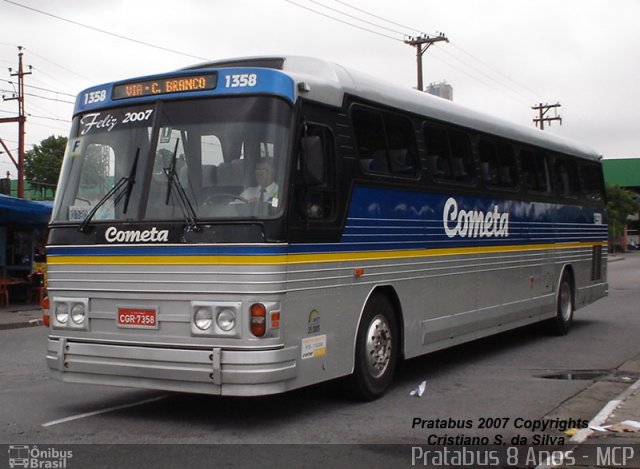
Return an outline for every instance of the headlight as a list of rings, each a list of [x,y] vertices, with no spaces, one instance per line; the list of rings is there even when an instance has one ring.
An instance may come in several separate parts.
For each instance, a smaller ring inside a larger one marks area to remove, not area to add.
[[[213,318],[211,309],[206,308],[200,308],[196,310],[194,317],[194,322],[197,328],[201,330],[207,330],[211,327]]]
[[[71,309],[71,318],[74,323],[78,325],[82,324],[84,322],[86,315],[86,311],[83,305],[81,304],[75,304]]]
[[[55,316],[57,321],[61,324],[65,324],[68,322],[69,318],[69,309],[67,304],[65,303],[59,303],[56,307],[55,312]]]
[[[238,301],[192,301],[190,305],[191,322],[190,327],[192,336],[197,337],[211,337],[240,338],[242,334],[243,318],[241,314],[242,308],[242,302]]]
[[[219,312],[216,321],[218,327],[225,332],[229,331],[235,327],[236,319],[235,315],[233,311],[229,309],[224,309]]]

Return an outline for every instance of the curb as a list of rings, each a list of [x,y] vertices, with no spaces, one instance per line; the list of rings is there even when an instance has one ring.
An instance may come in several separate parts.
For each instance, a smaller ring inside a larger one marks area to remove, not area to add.
[[[613,411],[614,411],[630,396],[637,390],[640,388],[640,378],[636,382],[631,385],[616,398],[608,402],[600,411],[596,416],[591,419],[588,427],[577,432],[570,440],[570,442],[580,444],[584,442],[587,438],[596,432],[590,428],[592,425],[599,426],[605,423]]]
[[[27,321],[9,323],[1,324],[0,322],[0,330],[7,330],[23,328],[39,326],[43,324],[41,319],[31,319]]]
[[[588,427],[577,432],[569,441],[572,445],[571,449],[566,450],[562,452],[561,461],[548,462],[549,460],[539,464],[535,469],[552,469],[561,467],[565,458],[571,455],[575,449],[585,442],[590,435],[596,432],[590,428],[593,425],[599,426],[606,422],[612,412],[616,410],[621,405],[635,392],[640,388],[640,378],[634,383],[632,384],[624,391],[614,399],[608,402],[589,422]]]

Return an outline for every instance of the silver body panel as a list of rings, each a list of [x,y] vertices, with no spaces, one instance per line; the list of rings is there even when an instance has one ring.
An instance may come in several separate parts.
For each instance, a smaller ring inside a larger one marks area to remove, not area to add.
[[[185,265],[162,265],[50,266],[49,296],[89,298],[89,331],[69,331],[53,328],[48,345],[47,362],[58,377],[66,381],[117,385],[225,395],[252,395],[277,393],[352,373],[356,331],[363,307],[372,291],[379,286],[390,286],[397,294],[402,312],[403,356],[408,358],[555,316],[557,282],[564,266],[571,264],[576,275],[576,305],[581,306],[606,294],[606,282],[590,281],[591,248],[570,248],[454,255],[439,253],[415,258],[306,263],[282,265],[201,266]],[[268,339],[194,337],[190,330],[190,304],[194,301],[240,302],[245,310],[253,301],[279,302],[282,313],[281,336]],[[120,329],[116,324],[116,310],[120,305],[157,308],[159,329]],[[326,336],[326,353],[309,359],[302,359],[302,343],[306,338]],[[310,314],[317,311],[319,319],[310,333]],[[364,276],[354,276],[355,268],[364,268]]]

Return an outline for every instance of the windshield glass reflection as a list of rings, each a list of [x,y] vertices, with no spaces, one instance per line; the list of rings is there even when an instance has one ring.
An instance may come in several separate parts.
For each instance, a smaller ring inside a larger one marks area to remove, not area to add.
[[[93,211],[91,222],[111,220],[183,220],[190,225],[203,219],[277,217],[283,212],[283,205],[291,109],[284,101],[266,97],[243,97],[172,102],[89,113],[76,117],[62,172],[60,193],[54,211],[54,221],[82,222]],[[124,178],[129,180],[126,197],[108,196],[109,191]],[[134,157],[139,153],[140,161],[134,165]]]

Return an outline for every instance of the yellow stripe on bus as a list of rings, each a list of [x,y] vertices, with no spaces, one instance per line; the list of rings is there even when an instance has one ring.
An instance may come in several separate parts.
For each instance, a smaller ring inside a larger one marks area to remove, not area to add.
[[[377,260],[388,260],[414,258],[465,255],[535,251],[568,249],[575,248],[584,248],[596,246],[606,246],[608,242],[573,242],[546,244],[474,247],[422,249],[383,251],[316,253],[310,253],[267,255],[189,255],[185,256],[175,255],[142,256],[110,255],[88,256],[84,255],[74,256],[48,256],[47,261],[48,265],[227,265],[276,265],[333,262],[347,262]]]

